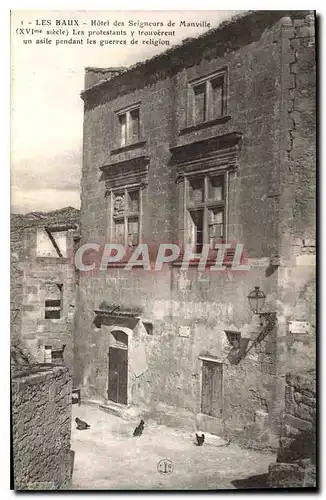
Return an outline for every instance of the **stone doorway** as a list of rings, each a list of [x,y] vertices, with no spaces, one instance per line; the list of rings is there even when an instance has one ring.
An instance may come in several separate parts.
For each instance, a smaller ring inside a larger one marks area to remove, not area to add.
[[[128,405],[128,335],[121,330],[111,331],[111,336],[108,357],[108,400],[112,401],[119,404]]]

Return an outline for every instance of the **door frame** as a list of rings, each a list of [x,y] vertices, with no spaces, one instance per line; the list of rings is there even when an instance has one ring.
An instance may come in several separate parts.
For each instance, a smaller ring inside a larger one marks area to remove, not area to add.
[[[202,401],[203,379],[203,362],[205,361],[222,365],[221,392],[221,407],[219,416],[214,416],[207,415],[211,418],[223,418],[224,414],[224,384],[225,370],[226,364],[220,359],[212,358],[209,356],[199,356],[200,363],[199,384],[199,413],[202,414]],[[206,415],[208,414],[203,414]]]
[[[126,334],[128,342],[127,344],[128,350],[127,349],[128,355],[128,362],[127,385],[127,406],[131,405],[132,401],[132,380],[131,359],[131,355],[133,343],[132,341],[133,337],[133,332],[130,328],[118,325],[113,325],[108,327],[107,331],[109,335],[108,349],[107,356],[107,382],[106,393],[108,399],[109,383],[109,374],[110,352],[110,346],[113,347],[112,342],[112,338],[111,334],[116,331],[120,331]]]

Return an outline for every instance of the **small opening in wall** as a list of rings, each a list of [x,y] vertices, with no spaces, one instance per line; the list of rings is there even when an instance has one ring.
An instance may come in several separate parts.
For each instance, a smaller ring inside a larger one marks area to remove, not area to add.
[[[50,345],[45,345],[44,348],[44,363],[52,363],[52,346]]]
[[[148,321],[143,321],[143,324],[146,330],[147,334],[152,335],[153,335],[154,326],[152,322]]]

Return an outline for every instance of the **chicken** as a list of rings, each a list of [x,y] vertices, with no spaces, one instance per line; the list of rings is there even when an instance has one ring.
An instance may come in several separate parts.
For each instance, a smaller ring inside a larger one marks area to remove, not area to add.
[[[138,437],[142,435],[144,428],[144,420],[141,420],[140,424],[136,427],[133,433],[133,437]]]
[[[85,430],[91,427],[90,426],[90,425],[84,421],[80,419],[77,416],[75,420],[75,421],[77,425],[77,429],[80,430]]]
[[[204,442],[205,438],[205,436],[203,433],[200,437],[196,432],[195,436],[196,435],[197,446],[202,446]]]

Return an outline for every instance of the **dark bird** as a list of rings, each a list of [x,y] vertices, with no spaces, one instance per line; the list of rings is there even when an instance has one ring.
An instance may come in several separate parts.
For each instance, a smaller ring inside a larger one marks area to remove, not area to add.
[[[80,430],[85,430],[91,427],[90,426],[90,425],[86,423],[86,422],[82,420],[77,417],[76,416],[75,421],[77,425],[77,429]]]
[[[144,420],[141,420],[140,424],[136,427],[133,433],[133,437],[138,437],[142,435],[144,428]]]
[[[205,438],[205,436],[203,433],[200,437],[196,432],[195,434],[196,436],[197,446],[202,446],[204,442]]]

